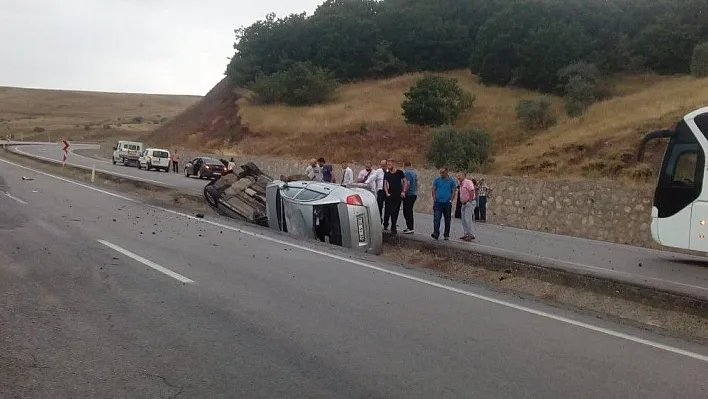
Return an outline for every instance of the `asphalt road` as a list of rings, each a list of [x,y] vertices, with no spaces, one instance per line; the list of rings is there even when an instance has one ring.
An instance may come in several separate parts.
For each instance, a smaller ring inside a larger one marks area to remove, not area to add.
[[[147,205],[137,200],[0,162],[0,392],[2,398],[78,397],[283,398],[499,398],[522,397],[555,398],[699,398],[708,394],[708,348],[487,291],[482,288],[459,285],[381,262],[374,257],[351,256],[347,251],[336,251],[214,217],[200,219]]]
[[[644,248],[494,225],[477,223],[477,242],[469,243],[449,241],[446,245],[452,245],[514,257],[523,257],[522,261],[537,260],[548,262],[560,267],[600,276],[613,278],[708,298],[708,258],[680,254],[673,252],[652,250]],[[149,182],[164,184],[201,193],[207,181],[194,178],[187,178],[182,174],[140,170],[136,168],[113,164],[109,161],[87,157],[77,154],[70,154],[69,163],[87,167],[95,165],[97,169],[143,179]],[[61,160],[61,149],[57,144],[17,147],[18,151],[55,160]],[[415,214],[417,239],[431,240],[432,224],[432,214]],[[461,235],[461,221],[453,219],[452,238]],[[73,149],[90,149],[98,146],[74,144]],[[402,214],[399,218],[399,226],[404,225]]]

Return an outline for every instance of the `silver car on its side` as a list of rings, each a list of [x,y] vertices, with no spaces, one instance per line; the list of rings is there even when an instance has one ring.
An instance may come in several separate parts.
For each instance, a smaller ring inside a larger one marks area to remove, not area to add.
[[[303,180],[288,182],[275,180],[266,187],[267,213],[270,228],[301,236],[315,238],[332,244],[376,254],[381,254],[383,242],[382,230],[376,198],[370,191],[362,188],[351,188],[331,183]]]
[[[331,244],[378,255],[382,252],[383,242],[383,233],[375,195],[365,187],[346,187],[336,184],[307,180],[306,176],[281,177],[278,181],[266,175],[254,164],[250,162],[240,166],[243,170],[237,174],[228,173],[204,187],[204,198],[218,212],[223,215],[244,220],[276,230],[299,236],[317,239]]]

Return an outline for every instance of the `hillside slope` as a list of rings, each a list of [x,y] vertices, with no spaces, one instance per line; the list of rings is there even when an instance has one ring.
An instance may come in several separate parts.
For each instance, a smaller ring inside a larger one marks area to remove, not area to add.
[[[199,100],[200,96],[191,96],[126,93],[115,93],[80,91],[35,89],[8,87],[0,87],[0,136],[14,134],[16,138],[29,139],[36,138],[53,140],[61,136],[72,138],[96,137],[118,135],[135,135],[152,130],[157,125],[176,115],[186,108]]]
[[[461,126],[471,125],[487,129],[493,137],[494,161],[486,172],[503,175],[521,175],[549,178],[568,177],[609,178],[624,182],[644,183],[653,181],[653,170],[663,148],[660,143],[649,150],[646,164],[638,165],[633,158],[641,134],[653,129],[670,126],[685,113],[700,106],[708,105],[708,79],[698,79],[688,76],[639,75],[613,79],[614,98],[594,104],[582,118],[569,118],[564,115],[561,98],[553,98],[554,107],[559,117],[558,125],[548,130],[531,134],[520,129],[515,112],[517,101],[538,95],[530,91],[481,85],[468,71],[458,70],[442,74],[455,78],[477,97],[474,108],[462,116],[457,124]],[[177,144],[194,149],[217,149],[228,153],[267,156],[306,158],[322,156],[334,162],[375,160],[392,157],[401,160],[410,160],[421,167],[425,163],[427,129],[405,125],[400,106],[404,93],[420,74],[409,74],[394,78],[343,85],[334,102],[308,107],[266,106],[249,103],[247,90],[231,91],[224,80],[199,102],[149,135],[146,139],[165,144]]]
[[[230,88],[228,81],[225,77],[200,100],[189,107],[181,113],[142,138],[145,141],[166,146],[176,145],[189,148],[212,148],[232,145],[242,139],[247,130],[241,124],[237,102],[239,98],[235,91]]]

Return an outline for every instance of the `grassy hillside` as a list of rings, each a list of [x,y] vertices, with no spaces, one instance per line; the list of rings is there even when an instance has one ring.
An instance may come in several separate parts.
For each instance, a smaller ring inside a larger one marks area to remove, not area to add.
[[[152,130],[200,99],[198,96],[186,96],[75,91],[30,89],[7,87],[0,87],[0,137],[4,138],[9,133],[14,135],[16,139],[31,140],[56,140],[60,136],[76,139],[126,135],[135,136]]]
[[[613,99],[594,104],[582,118],[569,118],[564,115],[561,99],[556,97],[553,102],[560,120],[558,125],[546,131],[529,134],[520,129],[515,112],[517,100],[537,95],[529,91],[480,85],[476,77],[464,69],[443,74],[458,79],[463,86],[477,96],[474,108],[462,117],[457,124],[483,127],[493,135],[495,161],[488,172],[497,174],[548,177],[572,176],[635,179],[647,175],[647,168],[634,163],[632,156],[641,133],[652,129],[671,125],[683,114],[699,106],[708,105],[708,79],[697,79],[687,76],[674,77],[651,75],[632,76],[614,79]],[[404,123],[400,106],[405,91],[420,74],[410,74],[389,79],[349,84],[341,88],[336,101],[328,104],[306,107],[290,107],[282,105],[256,105],[249,102],[246,90],[238,102],[242,121],[252,133],[239,146],[239,152],[263,155],[308,157],[321,155],[334,161],[392,158],[410,159],[418,164],[424,163],[426,132],[421,128],[408,126]]]

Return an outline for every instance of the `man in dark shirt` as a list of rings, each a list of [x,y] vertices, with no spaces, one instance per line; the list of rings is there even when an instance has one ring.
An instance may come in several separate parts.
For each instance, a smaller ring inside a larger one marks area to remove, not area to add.
[[[387,165],[387,171],[384,176],[384,190],[386,197],[386,204],[384,214],[384,230],[387,226],[390,219],[391,224],[391,234],[397,234],[397,221],[403,199],[408,188],[408,184],[404,172],[396,167],[394,159],[389,159]]]

